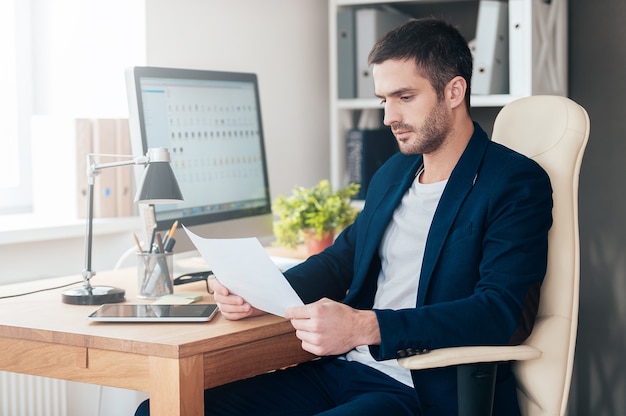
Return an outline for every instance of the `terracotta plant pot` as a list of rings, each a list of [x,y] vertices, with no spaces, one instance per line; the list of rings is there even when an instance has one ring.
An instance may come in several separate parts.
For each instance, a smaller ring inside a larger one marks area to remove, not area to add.
[[[321,239],[317,238],[314,230],[312,230],[307,232],[305,239],[306,246],[307,250],[307,254],[310,256],[322,252],[326,248],[332,244],[334,239],[334,233],[330,232],[323,234]]]

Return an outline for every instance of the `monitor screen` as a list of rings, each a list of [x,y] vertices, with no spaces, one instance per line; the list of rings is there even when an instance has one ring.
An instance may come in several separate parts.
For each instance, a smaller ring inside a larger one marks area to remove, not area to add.
[[[176,204],[154,205],[154,220],[158,230],[168,230],[176,220],[203,237],[215,238],[256,236],[262,238],[271,235],[271,206],[257,76],[251,73],[244,73],[153,67],[133,67],[126,72],[129,103],[129,118],[133,154],[145,154],[149,148],[164,147],[169,150],[172,166],[185,200]]]

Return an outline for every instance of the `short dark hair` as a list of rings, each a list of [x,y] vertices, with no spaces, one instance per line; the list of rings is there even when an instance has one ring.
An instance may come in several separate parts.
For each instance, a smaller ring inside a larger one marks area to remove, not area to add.
[[[413,19],[387,33],[375,44],[368,57],[369,64],[378,64],[391,59],[396,60],[413,60],[424,77],[430,81],[439,97],[443,98],[444,89],[448,82],[456,76],[461,76],[466,80],[468,88],[466,92],[465,101],[468,112],[470,107],[471,80],[472,70],[472,56],[467,41],[455,27],[440,19],[434,18],[422,18],[420,19]]]

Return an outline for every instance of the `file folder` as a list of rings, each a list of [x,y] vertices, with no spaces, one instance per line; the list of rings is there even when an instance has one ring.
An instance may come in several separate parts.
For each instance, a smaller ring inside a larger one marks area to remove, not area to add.
[[[472,93],[477,95],[504,94],[509,93],[509,69],[508,2],[495,0],[480,0],[479,4],[472,81]]]
[[[76,210],[78,218],[87,218],[88,196],[87,160],[88,153],[93,153],[92,126],[91,119],[75,119],[76,158],[76,181],[77,191]]]
[[[389,127],[374,129],[350,129],[347,136],[347,153],[348,161],[349,181],[360,185],[359,193],[352,198],[359,200],[365,199],[366,192],[371,179],[375,172],[381,166],[395,153],[399,150],[396,140]]]
[[[409,20],[409,16],[389,8],[380,9],[376,8],[365,8],[361,9],[357,9],[355,21],[356,27],[356,56],[357,62],[356,66],[357,72],[357,93],[359,98],[375,98],[373,81],[368,63],[368,56],[372,48],[378,39],[391,30]]]
[[[509,66],[510,78],[509,93],[514,96],[532,95],[535,90],[533,80],[533,52],[532,31],[532,15],[531,8],[526,0],[509,0],[509,8],[508,13],[509,27],[508,31],[509,39]]]
[[[119,217],[125,217],[132,216],[134,211],[133,169],[126,167],[116,170],[116,186],[115,190],[116,194],[116,215]],[[128,119],[116,119],[116,154],[123,155],[132,155],[129,127]]]
[[[117,216],[117,171],[120,169],[105,169],[99,174],[95,180],[94,191],[94,202],[93,206],[94,214],[94,218],[108,218]],[[106,155],[115,155],[117,147],[116,141],[117,131],[116,119],[93,119],[93,152],[97,154]],[[115,159],[108,158],[106,162],[114,161]],[[103,163],[102,159],[97,162]]]
[[[355,10],[352,8],[340,9],[337,14],[337,77],[338,87],[337,96],[341,99],[351,99],[356,97],[356,61],[355,22]]]

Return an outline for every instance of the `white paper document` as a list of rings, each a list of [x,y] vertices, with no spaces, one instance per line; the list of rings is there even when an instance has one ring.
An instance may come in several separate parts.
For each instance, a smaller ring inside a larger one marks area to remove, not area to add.
[[[302,301],[282,274],[277,266],[271,259],[259,241],[255,238],[213,239],[204,238],[196,235],[183,226],[185,231],[221,284],[227,287],[231,293],[241,296],[254,307],[269,313],[285,317],[285,308],[304,305]]]

